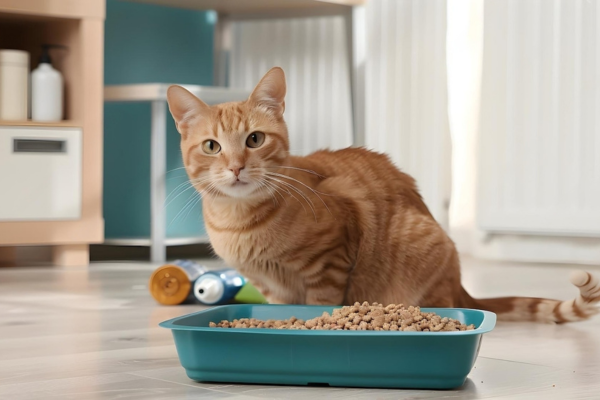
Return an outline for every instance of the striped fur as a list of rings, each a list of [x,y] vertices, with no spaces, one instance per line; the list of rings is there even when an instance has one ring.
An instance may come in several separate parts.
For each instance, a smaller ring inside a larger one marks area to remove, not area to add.
[[[596,313],[600,294],[599,280],[584,272],[575,273],[571,280],[580,290],[580,296],[571,301],[525,298],[472,299],[461,285],[459,258],[453,243],[434,219],[423,202],[413,179],[396,168],[386,156],[359,148],[351,148],[338,151],[319,151],[305,157],[290,156],[287,127],[283,118],[285,90],[285,79],[282,69],[274,68],[266,74],[247,101],[208,106],[181,87],[171,87],[168,92],[169,106],[180,133],[183,160],[192,185],[202,194],[204,219],[214,251],[229,264],[237,268],[255,284],[272,303],[321,304],[349,304],[360,301],[442,307],[471,307],[495,311],[501,319],[560,323],[585,319]],[[266,141],[255,148],[247,144],[252,132],[264,132]],[[205,153],[203,143],[210,140],[219,143],[220,151],[214,154]]]
[[[502,320],[519,321],[528,320],[549,323],[559,323],[572,322],[584,320],[600,312],[598,305],[600,301],[600,283],[597,278],[587,272],[581,271],[574,271],[571,275],[571,281],[579,290],[579,294],[576,298],[564,301],[538,298],[513,297],[486,299],[472,299],[464,290],[460,306],[485,309],[498,313]]]

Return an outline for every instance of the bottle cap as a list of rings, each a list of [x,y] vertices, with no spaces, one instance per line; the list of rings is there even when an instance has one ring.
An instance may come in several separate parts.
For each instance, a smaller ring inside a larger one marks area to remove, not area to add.
[[[150,277],[149,286],[150,291],[155,300],[161,304],[168,305],[175,305],[183,303],[188,297],[191,287],[191,283],[186,273],[181,267],[174,265],[165,265],[155,270]]]
[[[51,58],[49,53],[49,49],[52,48],[59,48],[66,49],[67,47],[62,45],[48,44],[42,44],[42,53],[39,59],[40,64],[44,63],[51,64]]]
[[[0,64],[9,64],[16,65],[29,66],[29,53],[25,51],[17,50],[6,50],[2,49],[4,50],[0,50]]]
[[[203,275],[198,279],[194,285],[194,294],[198,301],[205,304],[214,304],[218,302],[222,299],[224,292],[224,287],[223,283],[219,277],[214,275]]]

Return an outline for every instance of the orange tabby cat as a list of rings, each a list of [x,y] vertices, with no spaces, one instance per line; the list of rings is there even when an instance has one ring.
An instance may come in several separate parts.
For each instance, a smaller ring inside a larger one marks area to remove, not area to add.
[[[338,151],[319,151],[305,157],[290,156],[287,127],[283,117],[286,89],[284,73],[281,68],[272,68],[262,79],[247,101],[227,103],[210,107],[181,87],[172,85],[168,91],[169,106],[181,136],[181,147],[184,163],[191,182],[202,195],[204,219],[211,243],[217,254],[247,277],[273,303],[320,304],[338,305],[364,301],[442,307],[469,307],[495,311],[501,319],[561,322],[582,320],[597,312],[596,303],[600,302],[600,283],[586,272],[576,272],[571,280],[580,290],[580,296],[569,301],[516,297],[478,300],[471,298],[461,285],[459,259],[454,244],[434,219],[423,202],[411,177],[399,171],[386,156],[359,148],[350,148]]]

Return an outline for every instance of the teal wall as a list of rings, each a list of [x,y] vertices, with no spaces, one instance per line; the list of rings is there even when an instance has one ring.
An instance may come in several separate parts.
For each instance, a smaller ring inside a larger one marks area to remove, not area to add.
[[[114,0],[108,0],[105,28],[105,85],[160,82],[207,85],[212,83],[212,62],[214,19],[212,13],[180,9]],[[104,214],[107,238],[150,237],[150,105],[146,103],[106,103],[104,110]],[[167,192],[172,198],[182,193],[167,206],[167,237],[184,237],[202,235],[204,231],[199,204],[175,217],[192,197],[193,190],[173,192],[177,186],[187,180],[183,171],[179,147],[179,135],[169,114],[168,121],[167,148]]]

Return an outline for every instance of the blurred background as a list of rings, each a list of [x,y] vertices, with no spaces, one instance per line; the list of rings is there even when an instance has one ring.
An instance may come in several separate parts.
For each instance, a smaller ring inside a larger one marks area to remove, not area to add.
[[[189,380],[182,369],[169,330],[158,327],[160,322],[220,303],[261,303],[265,301],[252,285],[212,254],[202,217],[201,199],[190,187],[181,160],[179,137],[167,108],[166,88],[179,83],[209,104],[246,99],[260,78],[274,65],[285,69],[288,88],[285,113],[293,155],[304,155],[322,148],[361,146],[388,154],[399,168],[415,177],[429,209],[459,247],[463,287],[475,298],[515,295],[572,300],[578,290],[567,279],[573,269],[584,269],[598,275],[600,263],[600,0],[0,0],[0,399],[153,398],[310,398],[340,394],[327,387],[292,388],[202,384]],[[600,366],[599,318],[575,324],[501,324],[486,336],[476,366],[465,385],[454,392],[347,392],[356,398],[428,397],[597,398]],[[238,368],[240,358],[225,347],[216,369],[228,360]]]
[[[180,157],[179,137],[166,107],[165,91],[169,84],[183,84],[208,103],[242,100],[271,66],[283,66],[288,82],[285,116],[289,126],[292,154],[304,155],[321,148],[360,146],[387,153],[402,170],[414,176],[432,213],[457,244],[462,254],[484,259],[557,263],[600,264],[600,2],[577,0],[234,0],[91,0],[74,4],[59,0],[42,0],[20,3],[0,1],[0,262],[8,264],[48,262],[60,265],[86,265],[90,261],[136,259],[161,263],[169,258],[210,256],[199,197],[189,188]],[[62,103],[62,110],[48,110],[47,103]],[[63,45],[67,48],[42,48],[44,44]]]

